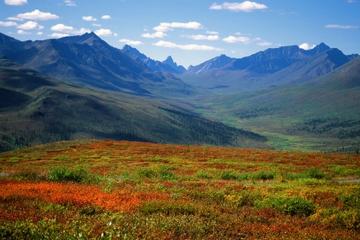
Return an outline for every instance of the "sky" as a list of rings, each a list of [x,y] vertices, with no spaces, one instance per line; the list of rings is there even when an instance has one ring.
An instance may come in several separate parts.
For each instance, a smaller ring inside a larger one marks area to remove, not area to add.
[[[176,62],[185,66],[196,65],[213,57],[223,54],[233,57],[243,57],[268,48],[290,45],[298,45],[302,48],[309,49],[322,42],[340,49],[347,54],[360,53],[360,0],[259,0],[253,1],[191,0],[0,0],[0,32],[21,40],[38,40],[83,34],[92,31],[98,35],[114,47],[121,48],[126,44],[135,47],[148,56],[157,60],[165,60],[167,56],[172,56]]]

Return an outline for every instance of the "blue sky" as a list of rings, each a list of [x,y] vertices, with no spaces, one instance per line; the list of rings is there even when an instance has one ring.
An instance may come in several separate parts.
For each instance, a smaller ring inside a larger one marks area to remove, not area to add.
[[[198,64],[205,60],[221,54],[226,54],[233,57],[242,57],[267,48],[288,45],[300,45],[304,48],[310,48],[315,44],[324,42],[333,47],[337,47],[347,53],[360,53],[360,0],[258,0],[252,1],[190,0],[14,0],[1,0],[0,7],[0,32],[4,33],[21,40],[34,40],[81,34],[88,31],[94,31],[113,46],[120,48],[127,42],[154,59],[163,60],[170,55],[179,63],[186,66]]]

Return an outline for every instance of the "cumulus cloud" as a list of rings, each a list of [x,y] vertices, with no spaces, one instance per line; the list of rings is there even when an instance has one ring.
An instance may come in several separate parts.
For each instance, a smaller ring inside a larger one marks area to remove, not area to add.
[[[102,28],[95,31],[95,33],[99,36],[109,36],[113,35],[113,32],[109,29]]]
[[[332,29],[342,29],[344,30],[355,29],[359,28],[359,26],[349,25],[332,24],[327,24],[329,25],[325,25],[325,28]]]
[[[55,32],[68,33],[72,33],[74,31],[74,27],[65,25],[63,24],[57,24],[53,26],[52,25],[51,30]]]
[[[243,2],[225,2],[221,4],[215,3],[213,3],[210,7],[211,10],[226,10],[238,12],[251,12],[257,10],[263,10],[268,8],[265,4],[249,1],[245,1]]]
[[[68,36],[73,35],[80,35],[85,33],[90,32],[90,29],[84,28],[77,29],[72,26],[70,26],[62,24],[58,24],[54,25],[50,28],[53,32],[50,36],[54,38],[59,38]]]
[[[0,21],[0,27],[13,27],[17,26],[17,23],[12,21]]]
[[[306,50],[311,50],[312,49],[317,45],[306,43],[306,42],[301,44],[300,43],[299,48]]]
[[[64,4],[67,6],[72,7],[76,6],[76,4],[75,0],[64,0]]]
[[[126,39],[120,39],[119,41],[120,43],[134,46],[142,45],[144,43],[141,41]]]
[[[44,28],[44,27],[36,22],[32,21],[28,21],[18,26],[17,27],[17,28],[22,30],[27,31],[38,29],[39,30]]]
[[[3,2],[7,5],[16,6],[21,6],[27,4],[27,0],[6,0]]]
[[[163,32],[156,32],[152,33],[144,33],[143,32],[142,37],[147,38],[153,39],[156,38],[164,38],[167,34]]]
[[[220,51],[221,49],[216,48],[212,46],[205,45],[191,44],[177,44],[172,42],[166,41],[159,41],[155,43],[152,45],[159,47],[169,48],[185,50],[192,51]]]
[[[224,42],[229,43],[238,43],[247,44],[251,42],[251,38],[247,36],[235,35],[232,35],[228,36],[224,38],[223,39]]]
[[[142,34],[142,37],[147,38],[163,38],[168,35],[166,33],[175,29],[182,29],[195,30],[200,29],[203,27],[201,23],[193,21],[189,21],[191,22],[163,22],[153,28],[154,32],[152,33],[146,33]]]
[[[218,38],[220,38],[218,34],[213,33],[211,34],[202,34],[194,35],[186,36],[189,38],[193,40],[197,40],[198,41],[202,40],[211,41],[216,41],[220,39]]]
[[[109,15],[103,15],[101,18],[101,19],[106,20],[110,20],[111,18],[111,16]]]
[[[98,20],[92,16],[84,16],[81,18],[85,21],[92,22],[94,22]]]
[[[236,33],[232,35],[230,35],[222,39],[225,42],[231,44],[237,44],[235,43],[244,44],[254,44],[261,47],[267,47],[273,45],[273,43],[265,40],[259,37],[252,37],[249,35],[244,35],[240,33]]]
[[[55,14],[53,14],[49,12],[43,12],[37,9],[35,9],[35,10],[31,12],[27,12],[19,14],[14,19],[25,20],[42,21],[52,20],[57,19],[60,17]]]

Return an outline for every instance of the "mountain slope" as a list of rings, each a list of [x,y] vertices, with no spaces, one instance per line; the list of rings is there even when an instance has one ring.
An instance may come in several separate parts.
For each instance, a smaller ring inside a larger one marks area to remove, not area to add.
[[[0,91],[1,95],[0,114],[0,150],[7,150],[16,147],[62,140],[84,138],[103,138],[136,140],[158,142],[195,144],[254,146],[264,146],[265,138],[254,133],[229,127],[223,124],[205,119],[193,113],[186,105],[176,104],[170,101],[164,102],[146,97],[139,97],[122,93],[98,91],[92,89],[64,84],[43,76],[35,71],[24,69],[6,60],[0,60]]]
[[[71,82],[101,89],[120,91],[143,95],[149,94],[160,95],[162,96],[171,90],[175,94],[190,94],[191,88],[175,77],[169,74],[156,73],[142,64],[135,61],[121,51],[109,45],[93,33],[87,33],[81,36],[75,36],[58,39],[39,41],[31,41],[21,42],[1,34],[2,47],[0,47],[0,56],[4,56],[28,68],[37,70],[44,74]]]

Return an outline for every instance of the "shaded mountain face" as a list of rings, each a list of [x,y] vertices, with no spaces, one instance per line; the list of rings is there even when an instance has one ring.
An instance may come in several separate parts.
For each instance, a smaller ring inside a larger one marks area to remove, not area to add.
[[[60,79],[102,89],[120,91],[143,95],[150,94],[161,94],[171,89],[176,93],[182,94],[188,94],[192,89],[179,79],[171,75],[153,71],[143,64],[141,64],[119,50],[109,45],[93,33],[87,33],[80,36],[75,36],[58,39],[39,41],[31,41],[21,42],[2,34],[0,38],[2,43],[0,49],[0,56],[4,56],[28,68],[36,69],[42,73],[47,74]]]
[[[329,73],[352,60],[356,55],[347,56],[339,50],[335,48],[331,48],[325,44],[322,43],[310,50],[304,50],[296,46],[290,46],[270,49],[239,59],[230,58],[224,55],[217,57],[197,66],[190,68],[188,72],[184,75],[183,80],[188,83],[199,87],[229,92],[256,90],[291,83],[299,83],[311,80]],[[216,86],[223,86],[217,89]]]
[[[174,74],[181,74],[185,72],[186,70],[184,67],[175,63],[171,56],[168,57],[165,61],[161,62],[150,58],[145,55],[137,50],[137,49],[132,47],[128,45],[125,45],[122,50],[122,52],[130,57],[135,61],[144,65],[150,69],[155,72],[162,72]]]
[[[18,147],[63,140],[86,138],[95,138],[102,139],[106,138],[169,143],[198,144],[241,146],[265,146],[266,138],[255,133],[230,127],[220,123],[208,120],[192,112],[190,108],[174,102],[157,100],[149,97],[144,97],[115,92],[100,91],[83,87],[68,85],[44,76],[33,70],[25,69],[5,59],[0,59],[0,152]]]

